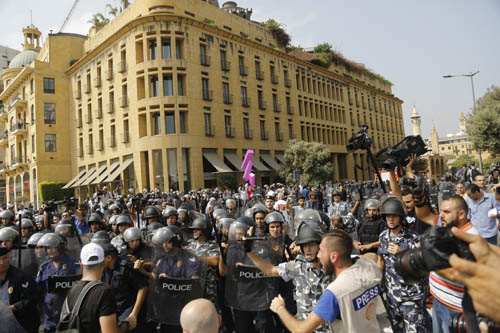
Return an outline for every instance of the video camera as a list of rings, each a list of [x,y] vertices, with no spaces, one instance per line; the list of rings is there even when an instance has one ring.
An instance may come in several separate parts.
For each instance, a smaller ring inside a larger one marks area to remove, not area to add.
[[[410,161],[410,157],[413,155],[420,156],[424,154],[428,151],[424,142],[420,135],[415,136],[408,136],[404,138],[393,146],[384,148],[376,154],[378,156],[385,153],[390,157],[382,163],[382,167],[387,170],[393,170],[397,165],[406,166]]]
[[[404,251],[397,254],[395,259],[395,268],[398,274],[403,277],[405,283],[411,285],[424,278],[432,271],[444,269],[450,267],[449,260],[450,256],[454,253],[460,257],[469,260],[476,261],[467,243],[454,237],[450,228],[444,227],[430,227],[421,237],[421,247]],[[468,332],[471,325],[463,313],[452,316],[450,323],[450,332]],[[477,325],[481,322],[485,322],[489,328],[488,332],[499,332],[500,330],[492,321],[477,314],[474,309],[468,309],[464,308],[464,311],[469,313],[475,325]]]
[[[368,126],[364,125],[361,130],[348,140],[348,143],[346,147],[348,153],[353,152],[360,149],[366,149],[366,150],[370,148],[373,142],[373,140],[367,135]]]
[[[69,197],[64,197],[64,199],[59,201],[52,200],[50,201],[45,202],[45,206],[44,211],[47,212],[52,212],[56,211],[59,206],[76,207],[78,207],[78,198],[73,197],[67,198]]]

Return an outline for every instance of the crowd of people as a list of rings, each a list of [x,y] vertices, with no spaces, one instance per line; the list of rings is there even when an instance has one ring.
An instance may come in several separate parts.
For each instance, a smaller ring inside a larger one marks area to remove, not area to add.
[[[500,323],[499,276],[495,269],[500,263],[500,251],[497,245],[500,213],[500,188],[498,178],[467,172],[458,179],[444,178],[438,183],[414,174],[410,164],[399,181],[393,171],[386,183],[366,182],[324,183],[316,186],[275,184],[262,187],[241,186],[237,189],[210,189],[186,192],[153,190],[136,193],[131,189],[127,195],[117,195],[105,187],[81,203],[68,199],[62,205],[45,204],[36,210],[22,206],[5,205],[0,213],[0,319],[8,332],[38,332],[41,324],[45,333],[74,329],[82,332],[223,332],[381,332],[376,313],[379,301],[383,303],[393,332],[450,332],[450,322],[464,314],[471,320],[464,304],[472,304],[482,328]],[[422,252],[443,260],[447,265],[435,265],[422,275],[412,271],[403,255],[422,247]],[[449,245],[465,244],[474,261]],[[435,245],[447,235],[452,235],[445,249]]]

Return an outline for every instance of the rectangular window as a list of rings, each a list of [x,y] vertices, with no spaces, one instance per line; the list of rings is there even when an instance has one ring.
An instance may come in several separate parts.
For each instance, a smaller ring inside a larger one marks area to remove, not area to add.
[[[35,139],[35,135],[32,135],[31,138],[31,149],[32,153],[35,153],[36,142]]]
[[[187,112],[180,112],[179,114],[180,128],[179,130],[180,134],[188,133],[187,132]]]
[[[45,152],[56,152],[56,134],[45,134]]]
[[[175,43],[176,47],[176,59],[182,59],[182,40],[180,39],[176,39]]]
[[[277,141],[281,141],[282,140],[280,130],[280,123],[276,122],[275,123],[275,133],[276,139]]]
[[[265,130],[265,122],[264,120],[260,120],[260,125],[261,139],[263,140],[267,140],[267,134]]]
[[[229,88],[229,84],[225,82],[222,83],[223,99],[224,103],[230,103],[230,97]]]
[[[209,58],[207,55],[207,49],[206,45],[200,44],[200,58],[201,64],[205,66],[209,66],[210,64]]]
[[[158,96],[159,88],[158,76],[157,75],[154,75],[150,76],[150,97],[156,97]]]
[[[203,78],[202,79],[202,88],[203,100],[210,100],[212,99],[210,95],[209,86],[209,79]]]
[[[171,43],[170,39],[164,38],[161,39],[162,47],[162,59],[171,59]]]
[[[44,85],[44,93],[49,93],[54,94],[55,92],[55,79],[51,78],[45,78],[43,79]]]
[[[182,157],[183,175],[184,187],[184,191],[191,189],[190,176],[190,149],[188,148],[182,148]]]
[[[293,124],[288,124],[289,138],[290,139],[294,139],[293,132]]]
[[[172,75],[168,74],[164,74],[163,77],[163,84],[164,96],[173,96],[173,82]]]
[[[166,134],[175,134],[175,113],[173,112],[165,112],[165,122]]]
[[[231,125],[231,116],[227,115],[224,116],[225,126],[225,131],[226,137],[230,137],[232,136]]]
[[[184,96],[184,77],[183,75],[179,75],[177,76],[178,90],[178,96]]]
[[[244,106],[248,106],[249,104],[248,98],[247,95],[247,88],[243,86],[241,88],[241,93],[242,105]]]
[[[162,151],[160,150],[153,150],[153,157],[155,176],[155,186],[158,186],[162,192],[164,189],[164,183],[163,170]]]
[[[156,39],[152,39],[148,41],[148,46],[149,60],[156,60],[157,58],[157,43]]]
[[[249,119],[247,118],[243,118],[243,120],[244,134],[245,138],[249,139],[250,137],[249,123]]]
[[[211,115],[207,113],[204,114],[205,133],[206,136],[212,136],[216,133],[213,133],[212,129],[211,120]]]
[[[55,112],[55,104],[48,103],[44,103],[44,123],[47,124],[54,124],[56,123]]]
[[[34,92],[34,81],[32,78],[30,81],[30,94],[33,94]]]
[[[171,189],[176,190],[178,189],[178,177],[177,156],[177,151],[174,147],[173,149],[167,149],[167,161],[168,167],[169,185]]]
[[[155,135],[160,135],[161,133],[161,124],[160,113],[158,112],[152,114],[152,134]]]

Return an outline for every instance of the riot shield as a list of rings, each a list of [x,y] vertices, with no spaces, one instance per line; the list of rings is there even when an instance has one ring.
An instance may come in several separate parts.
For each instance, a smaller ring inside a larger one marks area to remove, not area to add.
[[[19,267],[18,260],[19,253],[19,249],[14,249],[9,253],[10,257],[11,265],[15,267],[20,269],[32,278],[35,278],[38,272],[39,267],[41,263],[39,259],[36,257],[34,249],[28,248],[21,248],[21,267]]]
[[[283,260],[284,253],[285,247],[285,234],[281,234],[277,237],[270,237],[269,235],[265,241],[257,241],[255,245],[263,249],[261,251],[267,251],[272,264],[275,266],[279,265]]]
[[[15,333],[27,333],[27,332],[20,324],[17,320],[9,306],[4,304],[0,303],[0,317],[1,329],[0,331],[4,332]]]
[[[269,279],[266,275],[256,268],[246,254],[239,241],[230,239],[227,251],[227,268],[228,274],[226,278],[225,299],[225,304],[238,310],[247,311],[260,311],[268,309],[272,298],[272,291]],[[253,241],[253,249],[256,253],[267,261],[271,261],[269,243],[265,241]]]
[[[67,244],[66,251],[68,254],[74,258],[80,258],[81,245],[76,237],[67,237]]]

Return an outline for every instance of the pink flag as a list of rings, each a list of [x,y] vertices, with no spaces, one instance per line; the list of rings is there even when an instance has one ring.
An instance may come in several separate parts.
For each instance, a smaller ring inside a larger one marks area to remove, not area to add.
[[[255,175],[254,173],[250,173],[249,177],[249,181],[252,186],[256,185],[255,184]]]
[[[252,163],[251,160],[254,154],[254,151],[252,150],[247,150],[245,157],[242,163],[241,168],[242,170],[246,170],[249,163],[250,163],[252,167]]]

